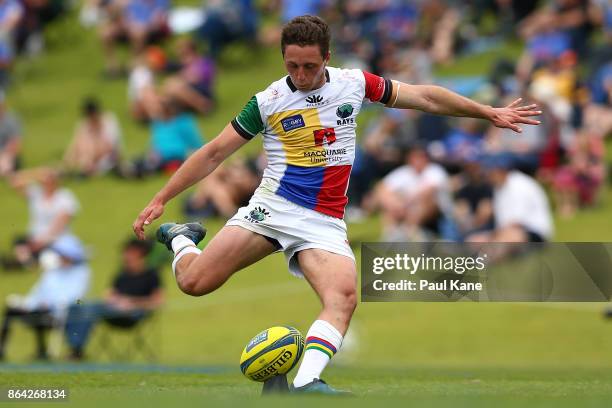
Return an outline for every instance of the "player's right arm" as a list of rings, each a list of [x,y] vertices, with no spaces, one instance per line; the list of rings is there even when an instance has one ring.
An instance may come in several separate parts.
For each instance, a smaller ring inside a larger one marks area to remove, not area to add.
[[[200,148],[188,158],[167,183],[153,198],[133,223],[133,230],[140,239],[144,239],[144,227],[163,214],[165,204],[173,198],[211,173],[228,157],[248,141],[245,137],[241,136],[232,125],[228,124],[218,136],[209,143]]]

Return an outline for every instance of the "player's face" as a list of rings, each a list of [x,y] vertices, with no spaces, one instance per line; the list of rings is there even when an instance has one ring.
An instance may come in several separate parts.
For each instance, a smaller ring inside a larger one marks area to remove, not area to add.
[[[284,58],[285,66],[295,87],[301,91],[309,91],[321,87],[325,82],[325,68],[329,60],[329,52],[325,59],[321,55],[320,49],[318,45],[310,45],[302,47],[298,45],[288,45],[285,49]]]

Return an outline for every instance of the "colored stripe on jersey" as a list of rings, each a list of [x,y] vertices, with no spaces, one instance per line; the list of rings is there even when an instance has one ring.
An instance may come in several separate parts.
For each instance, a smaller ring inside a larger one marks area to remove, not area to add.
[[[337,351],[335,347],[329,342],[325,340],[318,337],[309,336],[306,341],[305,350],[312,350],[312,349],[320,351],[326,354],[331,359]]]
[[[280,181],[280,185],[276,193],[288,200],[307,208],[338,218],[342,218],[344,214],[344,209],[349,199],[345,196],[352,166],[348,165],[342,166],[318,167],[305,167],[288,165],[284,175]]]
[[[304,146],[313,146],[309,149],[315,153],[323,154],[323,146],[315,146],[314,131],[321,129],[322,125],[316,108],[308,108],[307,109],[291,110],[281,112],[268,116],[268,124],[273,130],[282,144],[283,149],[285,153],[286,164],[295,166],[312,167],[321,167],[325,166],[325,161],[313,162],[304,152]]]

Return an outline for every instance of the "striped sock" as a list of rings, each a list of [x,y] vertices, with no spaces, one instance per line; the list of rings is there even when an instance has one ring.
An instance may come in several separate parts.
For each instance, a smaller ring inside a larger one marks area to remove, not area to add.
[[[293,382],[294,387],[300,387],[309,383],[318,378],[330,360],[340,347],[342,342],[343,337],[337,329],[329,323],[323,320],[316,320],[308,331],[306,340],[304,356],[297,374]]]

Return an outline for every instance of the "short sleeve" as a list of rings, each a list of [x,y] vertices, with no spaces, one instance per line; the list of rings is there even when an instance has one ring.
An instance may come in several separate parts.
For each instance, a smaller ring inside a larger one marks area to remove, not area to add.
[[[387,104],[391,96],[392,84],[390,80],[384,78],[366,71],[362,71],[365,79],[365,97],[374,102],[379,102],[383,104]]]
[[[250,140],[259,133],[263,131],[264,128],[256,96],[253,96],[238,115],[231,123],[236,132],[246,139]]]

